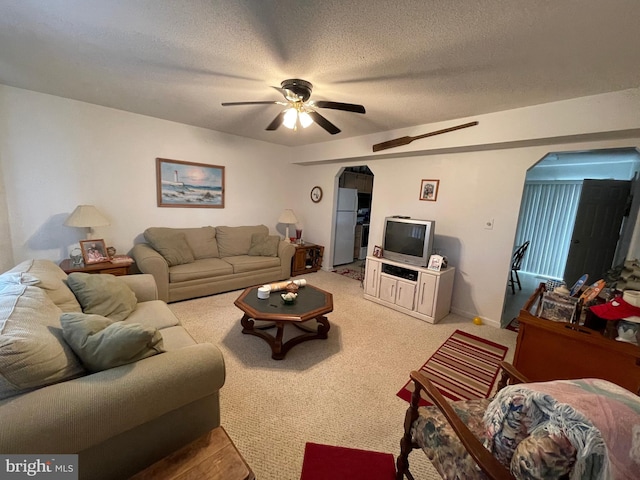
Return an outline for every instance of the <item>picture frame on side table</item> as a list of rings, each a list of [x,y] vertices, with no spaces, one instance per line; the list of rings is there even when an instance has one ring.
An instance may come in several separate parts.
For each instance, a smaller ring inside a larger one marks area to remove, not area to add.
[[[435,255],[431,255],[429,261],[427,269],[434,271],[440,271],[443,267],[444,259],[442,256],[433,254]]]
[[[376,245],[375,247],[374,245],[373,253],[372,253],[374,257],[378,258],[382,258],[383,255],[383,251],[382,247]]]
[[[157,203],[158,207],[209,208],[224,208],[225,184],[225,167],[223,166],[205,164],[160,158],[156,158]]]
[[[103,239],[80,240],[80,247],[85,265],[107,262],[111,259],[108,254],[106,245]]]
[[[423,201],[436,201],[438,193],[439,187],[439,180],[429,179],[423,179],[421,182],[420,194],[419,199]]]

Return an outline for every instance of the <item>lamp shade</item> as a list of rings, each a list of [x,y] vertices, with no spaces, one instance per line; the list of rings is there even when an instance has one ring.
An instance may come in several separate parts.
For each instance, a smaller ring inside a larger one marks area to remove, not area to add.
[[[93,227],[110,225],[109,221],[99,212],[95,206],[91,205],[78,205],[65,221],[63,225],[74,227]]]
[[[298,222],[298,220],[293,211],[293,210],[289,209],[285,209],[280,216],[278,220],[279,223],[288,224],[294,224]]]

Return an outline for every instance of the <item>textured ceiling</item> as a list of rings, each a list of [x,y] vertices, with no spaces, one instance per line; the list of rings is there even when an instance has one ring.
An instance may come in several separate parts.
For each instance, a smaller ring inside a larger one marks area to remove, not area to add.
[[[0,5],[0,83],[284,145],[300,145],[333,140],[640,86],[640,0],[395,0],[277,0],[180,0],[1,0]],[[303,78],[315,84],[311,99],[364,104],[366,115],[323,109],[319,111],[343,131],[333,137],[316,125],[295,132],[284,128],[269,132],[264,129],[283,108],[278,105],[221,107],[221,102],[283,100],[273,88],[286,78]]]

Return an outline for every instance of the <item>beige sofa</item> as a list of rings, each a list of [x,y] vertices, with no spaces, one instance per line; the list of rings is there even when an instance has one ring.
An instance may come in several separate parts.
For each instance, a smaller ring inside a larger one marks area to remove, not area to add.
[[[171,302],[209,295],[287,279],[291,273],[291,261],[295,251],[294,246],[281,240],[278,236],[270,235],[268,227],[259,224],[258,226],[179,228],[152,227],[145,230],[144,237],[147,243],[137,243],[130,252],[136,263],[136,267],[140,272],[150,274],[155,278],[160,299]]]
[[[79,454],[79,479],[124,479],[212,429],[220,424],[219,390],[225,382],[225,365],[220,349],[211,344],[196,344],[165,303],[158,300],[155,284],[151,275],[112,276],[108,275],[88,275],[80,279],[106,277],[120,288],[135,293],[132,310],[123,321],[113,322],[119,328],[154,332],[154,349],[165,351],[134,362],[95,372],[90,371],[67,341],[67,331],[61,332],[61,319],[67,317],[88,317],[69,286],[76,277],[68,276],[54,263],[46,260],[30,260],[22,263],[0,277],[0,452],[4,454]]]

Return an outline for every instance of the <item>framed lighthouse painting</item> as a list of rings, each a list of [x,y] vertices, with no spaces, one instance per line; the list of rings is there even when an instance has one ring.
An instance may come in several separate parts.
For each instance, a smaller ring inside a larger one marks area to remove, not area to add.
[[[224,199],[225,171],[223,166],[204,164],[160,158],[156,158],[157,197],[157,207],[217,208],[224,208]]]

